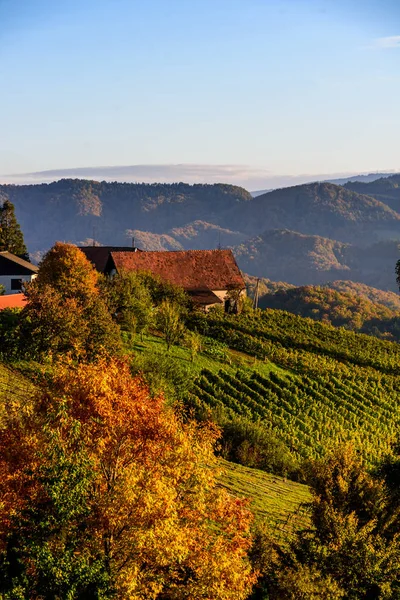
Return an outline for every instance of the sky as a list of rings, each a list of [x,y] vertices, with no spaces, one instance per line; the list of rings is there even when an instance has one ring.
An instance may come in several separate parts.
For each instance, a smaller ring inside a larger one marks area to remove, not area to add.
[[[280,180],[297,182],[312,177],[400,170],[400,1],[389,0],[0,0],[0,183],[48,181],[71,176],[128,181],[234,182],[251,190],[272,187]]]

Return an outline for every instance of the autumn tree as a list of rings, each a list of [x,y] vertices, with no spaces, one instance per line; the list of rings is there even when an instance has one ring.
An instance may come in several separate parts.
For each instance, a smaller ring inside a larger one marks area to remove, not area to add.
[[[185,424],[166,406],[161,396],[152,398],[141,378],[132,378],[127,363],[114,359],[97,363],[58,366],[53,384],[38,399],[35,410],[28,411],[18,423],[12,420],[0,430],[0,588],[6,598],[102,598],[176,600],[191,599],[240,600],[247,597],[254,579],[248,559],[250,514],[243,500],[234,499],[216,485],[216,464],[213,449],[217,434],[213,428]]]
[[[20,226],[16,218],[14,206],[9,200],[5,200],[0,208],[0,251],[7,251],[29,261],[29,256]]]
[[[75,246],[69,244],[57,243],[45,256],[40,264],[38,276],[27,288],[28,303],[21,313],[21,339],[24,345],[22,351],[38,359],[69,352],[76,357],[92,359],[100,352],[114,353],[119,351],[120,345],[119,328],[112,320],[98,287],[98,274],[82,252]]]

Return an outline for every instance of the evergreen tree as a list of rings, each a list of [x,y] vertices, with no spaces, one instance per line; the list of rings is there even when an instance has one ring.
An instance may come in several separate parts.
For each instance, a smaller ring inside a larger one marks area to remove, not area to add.
[[[5,200],[0,208],[0,251],[8,251],[26,260],[29,260],[29,256],[20,226],[15,216],[14,205],[9,200]]]

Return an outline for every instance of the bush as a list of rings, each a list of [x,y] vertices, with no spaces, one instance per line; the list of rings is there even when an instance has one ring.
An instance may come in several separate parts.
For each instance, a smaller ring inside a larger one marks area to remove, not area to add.
[[[191,376],[189,368],[184,366],[180,361],[165,353],[157,352],[149,354],[138,354],[132,362],[131,367],[132,374],[142,374],[150,388],[152,395],[156,395],[162,391],[171,401],[177,399],[188,390],[191,383]]]

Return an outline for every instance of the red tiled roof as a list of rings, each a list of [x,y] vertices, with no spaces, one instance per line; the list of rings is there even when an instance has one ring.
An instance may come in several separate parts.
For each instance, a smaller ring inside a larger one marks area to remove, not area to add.
[[[148,271],[171,283],[182,287],[186,290],[224,290],[232,288],[245,289],[245,283],[231,250],[192,250],[188,251],[148,251],[135,253],[129,252],[111,252],[111,258],[117,270]]]
[[[15,293],[17,294],[0,295],[0,310],[11,308],[23,308],[26,304],[26,297],[21,293]]]

